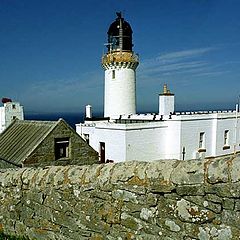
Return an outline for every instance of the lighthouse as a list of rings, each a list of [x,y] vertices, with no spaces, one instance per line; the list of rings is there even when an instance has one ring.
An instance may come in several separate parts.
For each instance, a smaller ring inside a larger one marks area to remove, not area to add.
[[[105,72],[104,106],[104,117],[117,118],[121,115],[128,115],[136,113],[136,69],[139,63],[138,56],[133,52],[132,47],[133,47],[132,40],[132,30],[130,24],[123,18],[121,13],[117,13],[117,18],[110,26],[107,33],[108,34],[107,53],[103,55],[102,60],[102,66]]]
[[[117,17],[110,26],[107,33],[108,34],[107,51],[102,58],[102,65],[105,73],[104,114],[105,118],[100,118],[92,117],[92,109],[90,105],[86,106],[86,119],[84,123],[76,124],[76,130],[78,134],[82,136],[91,147],[98,152],[101,163],[108,162],[137,161],[152,161],[176,159],[176,160],[209,158],[223,156],[233,154],[240,150],[240,135],[238,134],[240,127],[240,121],[236,121],[240,116],[237,108],[236,111],[197,111],[175,112],[175,95],[165,83],[163,89],[159,95],[159,109],[158,113],[154,113],[136,114],[136,70],[139,63],[137,55],[133,52],[132,35],[132,30],[130,24],[125,21],[121,13],[117,13]]]

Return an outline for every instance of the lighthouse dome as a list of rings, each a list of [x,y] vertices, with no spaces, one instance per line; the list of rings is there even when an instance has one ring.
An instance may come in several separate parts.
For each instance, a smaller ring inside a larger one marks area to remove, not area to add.
[[[110,26],[107,33],[108,35],[108,51],[132,51],[132,45],[133,47],[132,40],[132,30],[130,24],[126,21],[123,18],[121,13],[117,13],[117,17],[116,19]]]

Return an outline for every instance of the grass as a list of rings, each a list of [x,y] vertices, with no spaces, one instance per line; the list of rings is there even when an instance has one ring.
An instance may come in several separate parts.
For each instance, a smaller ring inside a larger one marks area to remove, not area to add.
[[[0,232],[0,240],[28,240],[30,239],[23,236],[18,237],[14,236],[7,235],[2,232]]]

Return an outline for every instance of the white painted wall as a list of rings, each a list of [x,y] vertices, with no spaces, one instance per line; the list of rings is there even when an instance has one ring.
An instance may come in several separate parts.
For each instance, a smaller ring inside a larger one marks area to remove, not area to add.
[[[233,115],[232,119],[228,117],[227,114],[219,114],[217,121],[217,134],[218,132],[216,139],[216,155],[223,155],[232,153],[234,151],[235,139],[236,128],[235,127],[236,120]],[[224,143],[224,132],[225,130],[229,130],[229,143],[230,149],[223,149]],[[240,145],[240,139],[238,134],[237,139],[237,146],[236,150],[240,151],[239,143]],[[238,121],[237,128],[237,132],[240,132],[238,131],[240,128],[240,121]]]
[[[77,131],[80,135],[84,133],[90,136],[89,143],[95,150],[99,152],[99,142],[105,142],[106,159],[114,160],[116,162],[133,160],[146,161],[152,161],[162,159],[183,159],[183,147],[185,147],[185,159],[200,159],[204,157],[213,157],[233,153],[235,142],[236,122],[235,113],[213,113],[209,114],[198,114],[176,115],[172,115],[171,119],[165,117],[163,121],[155,121],[140,123],[117,124],[112,122],[96,122],[93,124],[81,124],[77,125]],[[205,141],[204,146],[201,150],[205,149],[205,152],[199,152],[199,140],[200,132],[205,132]],[[230,149],[223,149],[224,135],[224,130],[229,130],[229,143]],[[238,120],[237,127],[237,146],[236,150],[240,152],[240,120]],[[148,115],[142,115],[143,119],[148,117]],[[155,118],[160,119],[159,116]]]
[[[88,118],[92,118],[92,106],[90,105],[86,105],[85,110],[85,117]]]
[[[168,125],[167,131],[164,133],[162,133],[163,137],[164,146],[165,154],[163,159],[182,159],[181,150],[181,121],[176,121],[173,119],[168,119],[170,120],[165,120],[167,123],[167,127]]]
[[[134,124],[135,129],[130,125],[132,124],[127,124],[126,139],[126,160],[151,161],[163,159],[166,155],[164,145],[165,145],[164,138],[166,130],[166,124],[163,122],[149,122],[147,123],[138,123]]]
[[[77,124],[76,127],[76,131],[81,137],[82,135],[83,139],[85,134],[89,134],[89,145],[93,147],[96,151],[100,153],[100,142],[104,142],[105,144],[105,158],[109,160],[114,160],[114,162],[120,162],[125,160],[126,158],[126,140],[125,142],[126,137],[126,133],[125,129],[121,124],[119,127],[116,123],[114,127],[112,123],[97,123],[96,125],[92,124]]]
[[[99,150],[100,142],[104,142],[105,144],[105,156],[106,160],[114,160],[114,162],[120,162],[125,160],[126,158],[126,140],[125,142],[126,136],[126,131],[120,129],[106,128],[106,126],[99,126],[95,129],[95,133],[97,137],[97,143],[95,140],[95,145]]]
[[[114,117],[124,114],[136,114],[136,83],[135,70],[127,67],[118,67],[114,65],[111,69],[105,69],[105,82],[104,105],[104,117]],[[115,78],[113,78],[113,69],[115,72]]]
[[[0,107],[0,134],[5,128],[5,108],[4,107]]]
[[[196,159],[206,156],[212,156],[213,148],[213,141],[214,137],[213,137],[215,133],[212,131],[214,120],[213,122],[214,119],[207,116],[205,116],[201,115],[196,117],[193,115],[189,115],[191,116],[186,116],[182,118],[181,125],[181,150],[184,146],[186,151],[185,159]],[[204,133],[204,147],[200,150],[199,146],[200,134],[201,132]],[[201,150],[204,151],[205,148],[206,152],[200,152]]]
[[[23,120],[24,118],[23,107],[19,104],[21,103],[15,102],[8,102],[3,104],[5,105],[1,107],[0,108],[0,132],[2,132],[5,128],[9,126],[14,119],[16,118],[20,120]]]
[[[159,115],[169,115],[169,114],[174,112],[174,95],[164,95],[160,94],[159,97]]]
[[[216,113],[212,114],[194,115],[185,116],[181,116],[181,150],[185,145],[186,151],[186,159],[194,159],[204,157],[212,157],[230,154],[233,153],[235,142],[235,134],[236,130],[235,125],[236,121],[235,117],[235,113]],[[200,132],[205,132],[205,146],[206,152],[199,152],[199,142]],[[223,149],[224,145],[224,130],[229,130],[229,143],[230,149]],[[239,147],[240,139],[238,134],[237,136],[237,141],[236,150],[240,152],[240,145]],[[237,129],[240,129],[240,123],[238,120]]]

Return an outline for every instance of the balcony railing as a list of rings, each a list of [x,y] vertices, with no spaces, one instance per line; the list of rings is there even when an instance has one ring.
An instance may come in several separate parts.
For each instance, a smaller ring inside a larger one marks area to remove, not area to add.
[[[132,52],[127,52],[121,51],[119,52],[114,52],[108,53],[104,55],[103,55],[102,59],[102,63],[103,65],[112,63],[113,62],[128,62],[137,63],[139,62],[139,58],[138,55]]]

